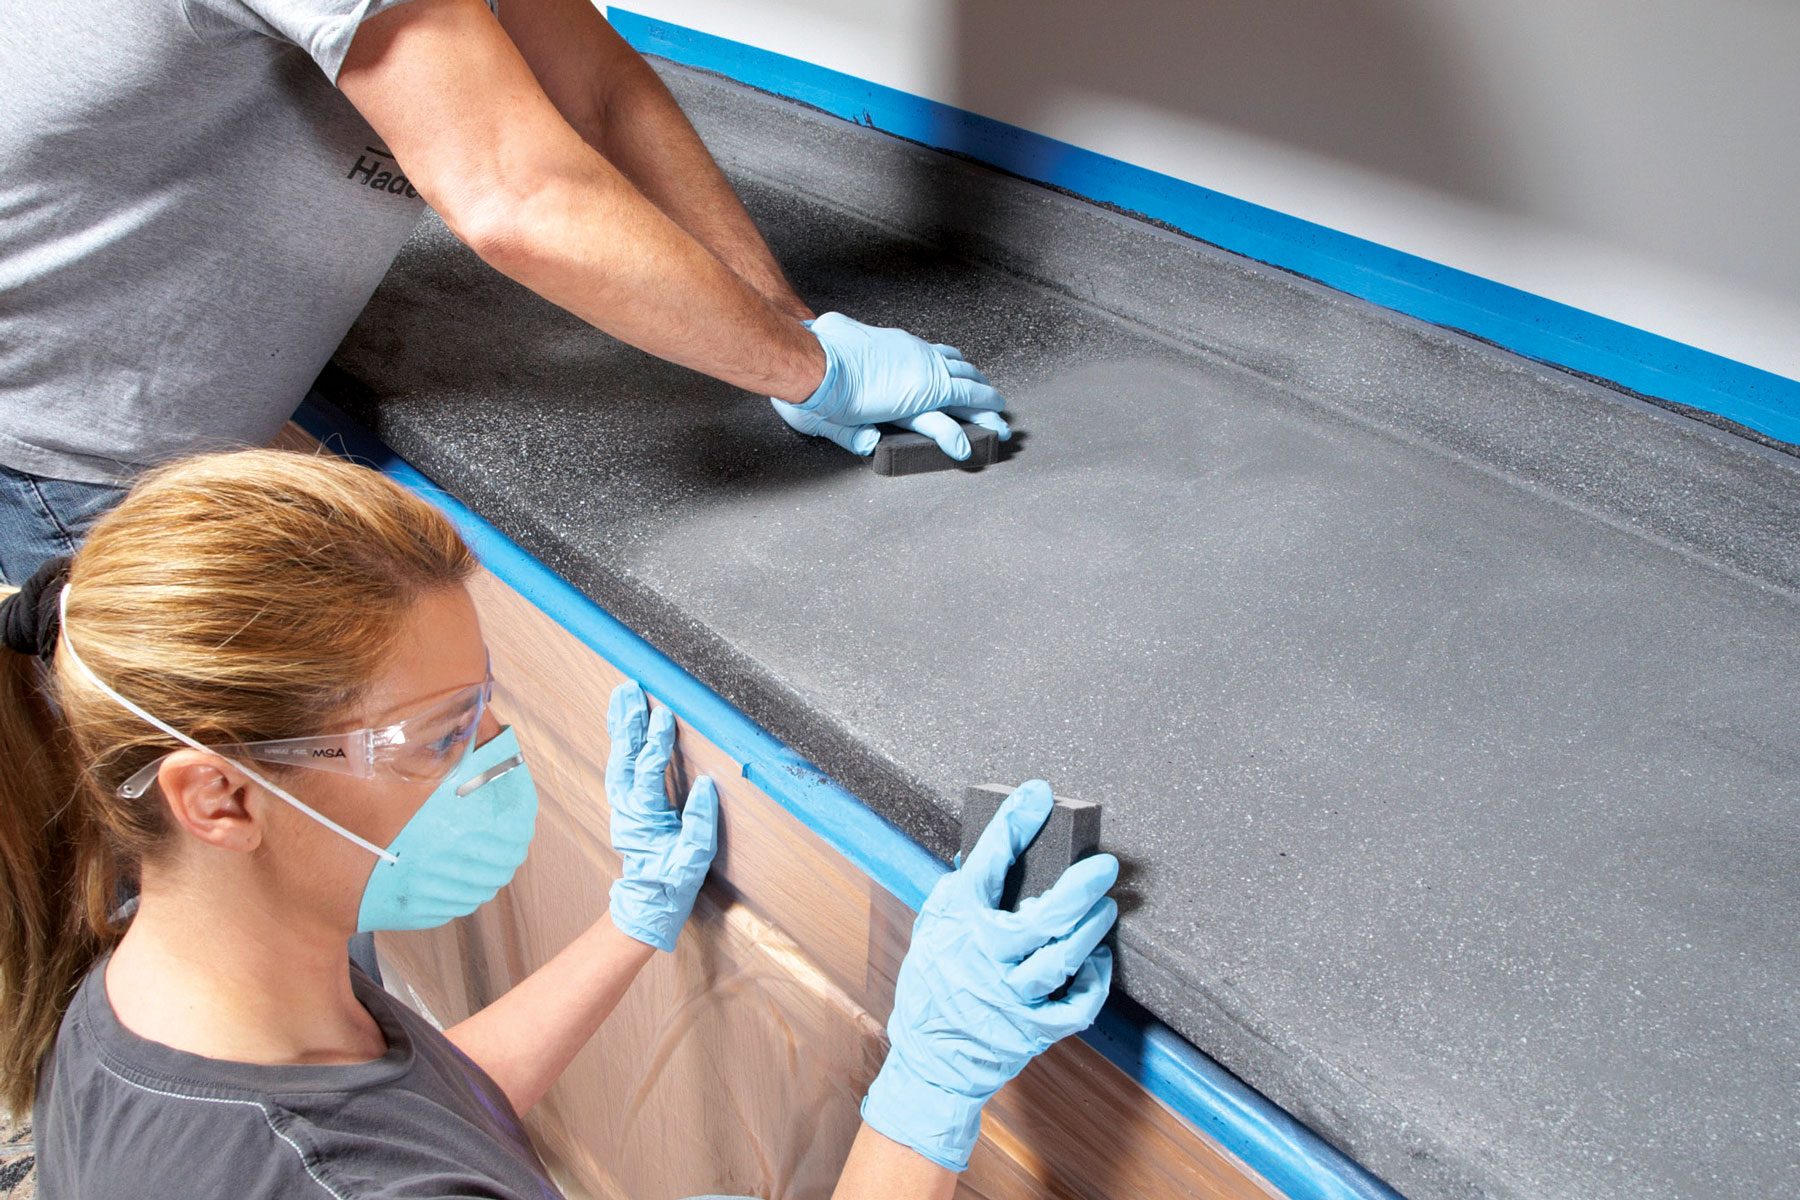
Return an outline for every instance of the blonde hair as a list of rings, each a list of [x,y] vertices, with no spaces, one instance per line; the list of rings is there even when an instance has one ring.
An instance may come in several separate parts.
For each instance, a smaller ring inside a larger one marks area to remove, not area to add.
[[[410,610],[423,596],[466,579],[475,566],[472,554],[442,513],[375,472],[329,457],[270,450],[245,450],[183,459],[143,475],[119,506],[96,523],[70,564],[67,622],[82,657],[113,688],[202,743],[219,744],[318,733],[356,704],[392,650]],[[156,791],[135,802],[117,797],[119,783],[178,744],[109,700],[84,679],[59,648],[47,672],[34,657],[0,648],[0,1102],[21,1113],[32,1104],[39,1067],[76,985],[125,927],[113,918],[121,881],[167,845],[168,812]]]

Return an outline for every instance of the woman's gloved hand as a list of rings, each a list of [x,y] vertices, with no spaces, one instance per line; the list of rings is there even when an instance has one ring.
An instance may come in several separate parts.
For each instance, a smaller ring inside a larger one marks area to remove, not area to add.
[[[772,400],[777,412],[792,427],[805,434],[826,437],[855,454],[870,454],[879,436],[873,425],[890,422],[931,437],[952,459],[965,460],[970,452],[967,438],[953,418],[973,422],[996,432],[1005,441],[1011,430],[1000,414],[1005,402],[983,373],[966,361],[955,347],[930,344],[903,330],[868,326],[834,311],[805,323],[819,339],[828,359],[825,377],[818,389],[800,406]]]
[[[673,714],[663,706],[650,713],[646,697],[637,683],[629,680],[613,690],[606,722],[611,743],[605,777],[612,845],[622,858],[623,872],[610,892],[610,915],[615,927],[629,936],[663,951],[672,951],[716,852],[719,798],[712,780],[704,775],[696,780],[679,815],[667,801],[664,778],[676,738]]]
[[[1118,862],[1111,854],[1097,854],[1072,865],[1050,889],[1009,912],[995,908],[1007,869],[1042,827],[1054,803],[1048,784],[1031,780],[1005,800],[963,865],[937,882],[920,913],[900,973],[889,1025],[890,1051],[862,1106],[863,1119],[876,1131],[955,1171],[965,1170],[978,1133],[983,1104],[1043,1049],[1093,1023],[1109,992],[1112,968],[1111,950],[1100,944],[1116,920],[1118,906],[1105,894],[1117,878]],[[1051,1000],[1049,996],[1074,976],[1066,994]]]

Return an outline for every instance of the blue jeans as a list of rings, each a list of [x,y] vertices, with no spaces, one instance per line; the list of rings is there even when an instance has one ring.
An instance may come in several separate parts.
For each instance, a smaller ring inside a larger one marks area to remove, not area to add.
[[[20,586],[45,560],[71,552],[92,523],[125,496],[125,487],[35,477],[0,465],[0,582]]]

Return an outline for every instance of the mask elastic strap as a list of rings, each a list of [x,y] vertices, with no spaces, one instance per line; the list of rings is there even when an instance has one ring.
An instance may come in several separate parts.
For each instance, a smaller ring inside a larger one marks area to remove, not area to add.
[[[265,789],[315,821],[390,864],[399,862],[397,856],[363,838],[322,814],[243,763],[219,753],[216,749],[206,746],[162,721],[110,687],[83,661],[68,635],[67,607],[70,585],[64,584],[59,597],[59,614],[61,622],[61,646],[88,680],[119,705],[167,735],[196,750],[223,758]]]

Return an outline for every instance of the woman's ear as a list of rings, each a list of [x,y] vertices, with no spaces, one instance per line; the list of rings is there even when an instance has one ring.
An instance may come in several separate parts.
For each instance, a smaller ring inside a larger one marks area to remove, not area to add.
[[[158,786],[176,824],[199,840],[223,849],[248,853],[259,848],[263,832],[262,823],[248,807],[248,779],[219,756],[194,750],[183,750],[168,754],[157,773]]]

